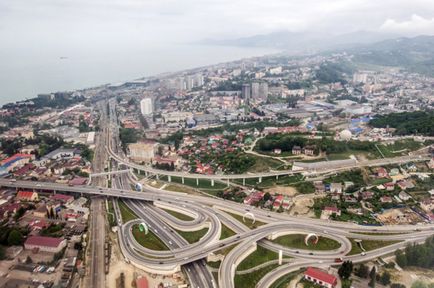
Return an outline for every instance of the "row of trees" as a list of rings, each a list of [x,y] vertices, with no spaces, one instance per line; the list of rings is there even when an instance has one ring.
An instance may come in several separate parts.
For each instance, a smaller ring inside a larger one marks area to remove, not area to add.
[[[404,251],[398,250],[395,252],[397,264],[402,267],[413,266],[424,268],[434,268],[434,237],[429,237],[431,238],[426,239],[425,243],[418,245],[415,244],[407,246]]]
[[[370,125],[374,127],[381,128],[391,127],[396,129],[396,134],[400,135],[417,134],[421,134],[429,136],[434,136],[434,111],[429,111],[404,112],[400,113],[393,113],[386,115],[379,115],[374,119],[370,121]]]

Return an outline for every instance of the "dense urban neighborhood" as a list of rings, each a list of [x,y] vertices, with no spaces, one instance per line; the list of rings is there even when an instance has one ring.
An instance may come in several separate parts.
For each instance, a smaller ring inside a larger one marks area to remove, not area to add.
[[[407,287],[434,287],[434,77],[399,66],[361,65],[360,55],[342,52],[297,57],[281,55],[258,57],[79,90],[40,94],[35,98],[3,105],[0,111],[0,272],[0,287],[306,287]]]

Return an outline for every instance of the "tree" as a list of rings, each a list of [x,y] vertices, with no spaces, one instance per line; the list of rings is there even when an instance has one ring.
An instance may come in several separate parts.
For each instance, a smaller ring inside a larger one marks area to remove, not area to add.
[[[6,252],[4,247],[0,245],[0,260],[4,260],[6,257]]]
[[[384,271],[381,276],[380,279],[380,283],[385,286],[390,284],[391,283],[390,278],[391,280],[391,276],[389,272],[388,271]]]
[[[422,281],[418,280],[419,281],[415,281],[412,285],[411,288],[428,288],[427,284]]]
[[[406,286],[400,283],[392,283],[390,287],[393,288],[406,288]]]
[[[356,273],[355,274],[359,277],[363,278],[367,278],[369,275],[369,271],[368,267],[364,264],[362,264],[364,263],[360,264],[358,268]]]
[[[9,233],[8,240],[8,245],[12,246],[15,245],[21,245],[23,240],[23,236],[20,231],[19,231],[15,229]]]
[[[265,202],[271,199],[271,196],[269,192],[266,192],[264,195],[263,199]]]
[[[344,280],[342,282],[342,288],[351,288],[352,280],[348,279]]]
[[[373,266],[369,274],[370,280],[368,284],[370,288],[371,287],[374,288],[376,283],[376,270],[375,266]]]
[[[350,261],[344,261],[341,266],[338,270],[338,275],[339,273],[340,278],[345,279],[349,279],[350,275],[351,276],[353,269],[353,263]]]

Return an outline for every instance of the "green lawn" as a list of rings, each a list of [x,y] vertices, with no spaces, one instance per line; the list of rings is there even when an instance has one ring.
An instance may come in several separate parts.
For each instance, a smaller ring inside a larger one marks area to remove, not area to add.
[[[257,245],[257,249],[247,257],[238,265],[237,270],[237,271],[241,271],[249,269],[258,265],[269,261],[278,259],[278,253],[269,250]]]
[[[305,237],[308,235],[302,234],[293,234],[289,235],[286,235],[276,238],[273,242],[287,247],[294,248],[318,251],[333,250],[337,249],[341,246],[340,243],[332,239],[320,236],[317,244],[310,243],[308,247],[305,244]]]
[[[259,221],[255,221],[253,224],[253,220],[249,219],[251,218],[246,217],[246,221],[244,223],[243,218],[243,216],[240,216],[240,215],[224,211],[228,214],[251,229],[254,229],[258,227],[266,224],[266,223]]]
[[[222,224],[220,239],[221,240],[225,239],[232,236],[236,234],[235,232],[226,226],[227,225]]]
[[[172,210],[168,209],[164,209],[160,208],[161,209],[173,216],[181,220],[186,221],[191,221],[195,219],[185,214]]]
[[[184,231],[176,230],[185,240],[191,244],[194,243],[198,242],[207,232],[208,230],[208,228],[203,228],[203,229],[196,231],[187,231],[189,232]]]
[[[281,277],[274,282],[270,287],[271,288],[287,288],[289,283],[292,281],[299,272],[292,272]]]
[[[277,170],[285,168],[284,166],[285,166],[283,162],[272,158],[266,157],[262,157],[254,155],[249,155],[251,156],[256,159],[256,160],[255,164],[248,169],[248,172],[256,173],[261,172],[266,172],[270,170]]]
[[[111,199],[107,199],[108,212],[110,212],[111,213],[107,213],[108,220],[110,227],[116,226],[116,217],[114,213],[113,203]]]
[[[259,188],[260,189],[268,188],[277,185],[287,185],[294,184],[301,181],[302,176],[298,174],[297,175],[291,176],[279,176],[277,180],[275,176],[269,177],[264,177],[262,178],[262,182],[260,184],[258,178],[254,178],[246,179],[245,182],[246,186],[254,186]],[[243,185],[243,183],[242,179],[238,179],[233,181],[238,184]]]
[[[400,242],[401,241],[387,241],[367,240],[362,240],[362,245],[366,251],[369,251],[381,248],[390,245]],[[350,238],[349,240],[351,241],[352,247],[351,251],[346,255],[353,255],[358,254],[363,252],[359,246],[354,239]]]
[[[124,202],[120,201],[118,203],[120,210],[122,218],[122,220],[124,223],[138,218],[138,217]]]
[[[207,264],[209,267],[219,269],[220,265],[221,265],[221,261],[218,261],[214,262],[211,261],[207,262]]]
[[[250,288],[255,287],[258,282],[268,273],[278,267],[278,264],[274,264],[267,266],[251,273],[242,275],[235,275],[234,281],[235,285],[236,288]]]
[[[159,251],[164,250],[169,250],[167,246],[152,232],[150,230],[146,235],[145,232],[141,232],[139,229],[139,225],[134,225],[132,229],[133,229],[132,233],[137,242],[144,247],[150,249]]]

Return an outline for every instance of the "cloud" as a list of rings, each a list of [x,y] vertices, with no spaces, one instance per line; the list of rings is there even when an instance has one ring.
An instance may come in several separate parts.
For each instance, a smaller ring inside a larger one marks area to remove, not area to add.
[[[406,35],[423,34],[434,34],[434,18],[425,18],[414,13],[409,20],[403,21],[400,22],[394,19],[388,19],[381,25],[380,30],[386,32],[397,33]]]

